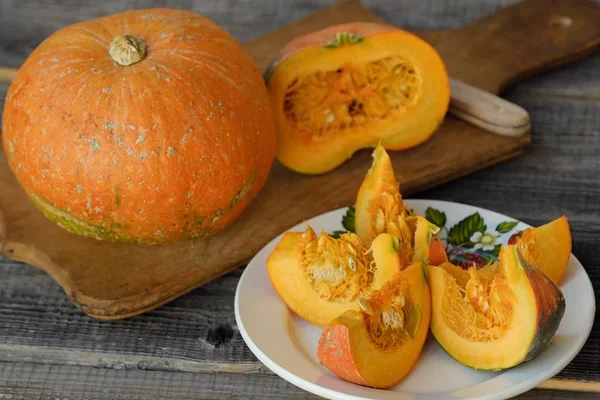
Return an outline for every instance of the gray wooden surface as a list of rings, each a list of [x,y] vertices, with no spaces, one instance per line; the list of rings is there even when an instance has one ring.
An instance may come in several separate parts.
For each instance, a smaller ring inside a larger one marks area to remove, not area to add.
[[[236,271],[153,312],[126,320],[110,322],[94,320],[84,315],[67,300],[59,287],[41,271],[0,257],[0,399],[149,399],[262,398],[293,399],[314,397],[272,374],[248,350],[235,326],[233,311],[234,292],[241,270]],[[527,80],[511,88],[504,96],[528,109],[533,123],[533,142],[523,156],[414,196],[463,202],[492,209],[535,225],[565,214],[569,217],[573,235],[573,252],[585,266],[593,282],[597,297],[600,290],[600,263],[597,253],[600,242],[600,53],[587,59]],[[209,16],[243,42],[306,15],[333,1],[168,0],[104,1],[81,0],[59,1],[0,0],[0,66],[18,66],[38,43],[55,30],[67,24],[127,9],[162,6],[190,9]],[[454,27],[473,21],[515,1],[485,0],[371,0],[365,2],[374,12],[393,24],[416,29],[438,29]],[[600,324],[596,323],[587,344],[577,357],[557,378],[600,382]],[[535,389],[520,398],[588,399],[599,398],[599,394]],[[4,98],[7,87],[0,85],[0,99]]]

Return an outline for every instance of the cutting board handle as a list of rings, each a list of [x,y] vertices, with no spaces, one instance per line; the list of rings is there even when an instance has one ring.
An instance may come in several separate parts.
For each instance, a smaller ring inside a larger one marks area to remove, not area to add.
[[[497,94],[513,83],[532,75],[584,57],[600,47],[600,4],[590,0],[526,0],[511,6],[507,7],[483,19],[442,35],[437,35],[432,32],[419,32],[424,39],[430,41],[444,59],[451,77],[487,91]],[[470,64],[473,68],[464,68]]]

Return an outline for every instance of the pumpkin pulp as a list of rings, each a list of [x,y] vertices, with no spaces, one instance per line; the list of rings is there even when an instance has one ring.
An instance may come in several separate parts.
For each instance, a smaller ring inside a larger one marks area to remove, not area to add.
[[[439,55],[430,45],[411,33],[387,25],[357,22],[335,26],[297,38],[286,46],[268,68],[266,75],[267,84],[273,105],[277,128],[277,158],[289,168],[302,173],[317,174],[332,170],[349,158],[360,148],[374,147],[380,140],[386,148],[397,150],[412,147],[426,140],[442,122],[449,103],[449,84],[446,69]]]
[[[381,388],[388,388],[398,383],[411,371],[419,357],[427,336],[431,310],[429,290],[421,263],[415,263],[404,270],[380,289],[373,292],[369,299],[361,298],[361,311],[352,310],[343,314],[325,328],[318,345],[318,357],[321,363],[342,379],[363,385]]]
[[[422,217],[414,215],[403,201],[398,182],[389,155],[380,143],[373,152],[373,162],[359,189],[356,201],[355,218],[355,227],[357,235],[368,245],[379,233],[388,233],[398,238],[400,242],[399,248],[401,263],[405,267],[415,262],[428,260],[431,246],[435,246],[436,263],[446,252],[440,248],[434,237],[439,232],[439,228]]]
[[[475,369],[490,370],[499,370],[512,367],[532,358],[545,348],[555,334],[564,313],[564,298],[558,288],[542,273],[535,267],[527,263],[519,254],[516,246],[502,246],[499,262],[480,269],[473,267],[466,271],[447,262],[439,266],[428,266],[428,276],[432,297],[432,312],[431,329],[435,338],[448,354],[463,364]]]
[[[319,236],[308,226],[305,232],[286,232],[267,260],[267,268],[272,284],[279,295],[289,308],[302,318],[318,326],[324,326],[345,311],[358,308],[357,300],[383,285],[401,269],[397,252],[398,240],[389,235],[383,235],[373,242],[370,248],[365,247],[358,236],[353,233],[346,233],[336,240],[323,231]]]

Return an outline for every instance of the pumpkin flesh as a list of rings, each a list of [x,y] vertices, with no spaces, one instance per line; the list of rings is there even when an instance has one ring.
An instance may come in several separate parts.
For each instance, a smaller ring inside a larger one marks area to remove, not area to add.
[[[529,263],[535,266],[552,280],[558,286],[561,282],[570,259],[572,244],[570,229],[567,218],[563,216],[544,225],[534,228],[527,228],[517,240],[519,251],[523,258]]]
[[[495,370],[510,368],[534,357],[548,345],[555,333],[564,313],[564,298],[561,292],[545,275],[525,261],[518,253],[516,246],[502,246],[499,263],[479,269],[472,267],[467,271],[448,263],[438,266],[428,266],[428,278],[432,295],[432,310],[431,331],[438,342],[447,353],[461,363],[474,369]]]
[[[408,267],[383,287],[372,294],[369,299],[363,299],[367,309],[358,311],[352,310],[343,314],[325,328],[319,340],[317,356],[320,362],[331,371],[342,379],[362,385],[380,388],[388,388],[398,383],[408,375],[419,358],[428,333],[431,309],[430,302],[430,295],[421,264],[417,263]]]
[[[397,241],[393,236],[383,235],[374,242],[368,250],[354,233],[346,233],[336,240],[324,232],[318,237],[309,226],[305,232],[286,232],[267,260],[267,268],[271,283],[282,300],[296,315],[317,326],[324,326],[347,310],[358,309],[357,301],[359,297],[367,294],[383,285],[401,269],[397,252]]]
[[[277,158],[290,169],[303,173],[320,174],[336,168],[361,148],[374,147],[381,141],[387,149],[399,150],[415,146],[428,139],[442,122],[449,103],[449,84],[446,69],[439,55],[429,44],[412,34],[388,25],[358,22],[335,26],[303,36],[288,44],[272,63],[266,74],[267,84],[273,105],[277,129]]]

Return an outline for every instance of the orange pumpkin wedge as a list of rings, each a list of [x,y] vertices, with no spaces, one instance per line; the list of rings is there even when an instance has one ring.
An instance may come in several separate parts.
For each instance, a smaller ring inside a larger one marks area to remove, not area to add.
[[[413,147],[427,140],[442,122],[449,105],[450,94],[448,74],[442,59],[431,45],[413,34],[389,25],[363,22],[355,22],[334,26],[299,37],[286,45],[268,67],[265,76],[275,115],[277,131],[277,145],[276,156],[282,164],[295,171],[308,174],[325,173],[339,166],[360,149],[374,147],[381,142],[386,149],[398,150]]]
[[[440,345],[452,357],[461,363],[474,369],[487,370],[500,370],[513,367],[525,361],[533,359],[545,349],[555,335],[565,311],[565,300],[559,288],[535,266],[528,263],[520,254],[515,245],[501,247],[499,262],[480,268],[472,267],[467,271],[450,263],[427,267],[427,276],[431,291],[432,303],[431,331]]]
[[[428,333],[431,311],[430,294],[421,263],[415,263],[404,270],[379,290],[373,292],[369,298],[360,298],[361,311],[351,310],[341,315],[325,328],[319,340],[317,354],[319,361],[337,376],[347,381],[366,386],[381,388],[388,388],[397,384],[408,375],[419,358]]]
[[[400,240],[400,248],[401,262],[404,267],[418,261],[428,260],[431,246],[435,246],[434,250],[437,258],[441,257],[440,250],[435,238],[440,229],[421,216],[414,215],[402,199],[399,183],[397,179],[389,155],[380,143],[373,152],[373,162],[360,187],[356,198],[355,219],[355,227],[356,233],[368,246],[379,233],[390,233]]]
[[[517,245],[520,253],[527,262],[534,265],[550,278],[556,285],[560,285],[570,259],[572,246],[572,242],[570,230],[567,218],[563,216],[544,225],[534,228],[528,228],[524,230],[520,238],[517,239]]]
[[[286,232],[267,260],[266,266],[273,286],[280,297],[289,308],[300,317],[316,326],[324,326],[340,315],[349,310],[358,310],[357,299],[368,294],[382,286],[396,275],[401,269],[398,254],[398,240],[390,235],[382,235],[373,242],[370,248],[366,248],[358,236],[353,233],[346,233],[336,239],[323,232],[319,236],[308,226],[304,232]]]

